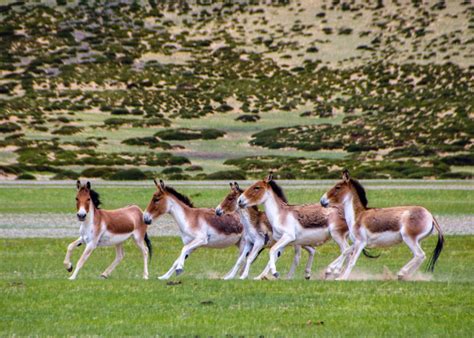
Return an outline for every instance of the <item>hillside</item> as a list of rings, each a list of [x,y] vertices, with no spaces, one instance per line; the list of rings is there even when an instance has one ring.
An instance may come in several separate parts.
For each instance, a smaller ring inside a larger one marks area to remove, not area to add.
[[[410,2],[376,1],[371,3],[351,1],[196,1],[59,1],[11,2],[0,7],[0,148],[1,179],[101,177],[107,179],[143,179],[158,175],[172,179],[232,179],[255,178],[272,168],[283,178],[335,178],[345,166],[361,178],[472,178],[474,171],[474,5],[469,1]]]

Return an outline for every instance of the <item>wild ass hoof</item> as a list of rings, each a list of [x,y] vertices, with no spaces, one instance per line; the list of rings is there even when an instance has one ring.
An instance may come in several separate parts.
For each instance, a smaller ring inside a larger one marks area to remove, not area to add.
[[[109,277],[107,275],[103,274],[101,274],[100,277],[104,279],[107,279]]]
[[[275,272],[274,274],[273,272],[273,276],[278,279],[280,277],[280,273],[279,272]]]
[[[69,272],[72,272],[73,270],[73,266],[71,263],[70,267],[67,268],[68,273]]]
[[[182,269],[176,269],[175,274],[176,272],[176,276],[177,276],[181,275],[184,271],[184,269],[180,268]]]
[[[404,281],[408,280],[409,276],[402,274],[398,273],[400,274],[397,274],[397,279],[400,281]]]
[[[303,277],[307,280],[310,280],[311,276],[310,275],[306,275]]]

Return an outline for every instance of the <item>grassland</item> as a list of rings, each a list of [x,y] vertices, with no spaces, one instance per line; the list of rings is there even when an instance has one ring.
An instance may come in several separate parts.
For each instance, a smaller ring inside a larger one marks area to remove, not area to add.
[[[187,260],[184,275],[173,279],[174,285],[153,278],[166,270],[178,254],[181,243],[177,238],[152,238],[155,253],[150,266],[151,280],[141,281],[142,264],[139,252],[131,243],[125,247],[126,256],[109,280],[100,280],[99,275],[113,259],[113,249],[100,248],[93,254],[75,282],[66,280],[68,274],[61,265],[68,239],[30,239],[26,240],[0,239],[0,308],[0,335],[180,335],[221,336],[225,335],[268,336],[449,336],[454,337],[471,336],[474,329],[472,292],[474,277],[474,246],[472,237],[447,237],[446,246],[433,277],[424,274],[422,279],[432,281],[400,282],[389,279],[410,257],[408,249],[402,245],[383,252],[378,260],[361,259],[355,270],[358,277],[382,280],[340,282],[316,280],[303,280],[302,265],[298,270],[294,281],[223,281],[215,279],[225,275],[235,259],[236,249],[216,250],[206,249],[198,250]],[[336,254],[335,246],[330,244],[320,248],[315,260],[313,279],[317,279],[321,270]],[[292,254],[288,249],[277,264],[282,273],[287,272]],[[266,252],[253,265],[252,276],[261,270],[265,262]],[[423,243],[426,252],[432,252],[435,242],[433,237]],[[73,254],[76,261],[82,249]]]
[[[474,214],[474,190],[436,190],[419,188],[421,189],[389,189],[377,190],[368,189],[369,207],[383,207],[397,205],[423,205],[435,214],[451,215]],[[66,187],[33,186],[25,187],[0,187],[0,213],[69,213],[74,212],[75,204],[74,200],[76,191],[73,184],[70,188]],[[104,209],[112,209],[131,204],[136,204],[143,208],[147,206],[155,189],[151,181],[150,187],[130,186],[103,187],[97,186],[96,190],[101,194]],[[228,193],[228,187],[224,184],[221,188],[192,187],[194,188],[179,187],[178,190],[190,197],[196,206],[203,207],[215,207]],[[326,190],[319,188],[314,188],[285,189],[289,202],[296,204],[317,203]]]

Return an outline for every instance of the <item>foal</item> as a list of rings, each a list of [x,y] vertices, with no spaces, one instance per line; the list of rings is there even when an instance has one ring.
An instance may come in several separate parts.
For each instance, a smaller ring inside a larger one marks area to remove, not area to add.
[[[264,247],[271,247],[275,242],[273,238],[271,225],[265,213],[258,210],[256,206],[241,208],[238,207],[237,201],[243,191],[236,182],[230,184],[231,190],[224,200],[220,203],[216,209],[216,214],[220,216],[226,213],[233,213],[237,211],[244,228],[243,232],[243,236],[245,243],[244,248],[237,260],[234,267],[227,277],[229,279],[234,278],[241,265],[247,257],[240,279],[246,279],[249,273],[250,266],[257,257]],[[314,247],[308,246],[303,246],[309,253],[308,261],[305,270],[305,278],[309,279],[311,275],[311,269],[315,251]],[[301,254],[301,246],[295,246],[295,254],[293,262],[287,277],[291,279],[299,262]]]
[[[271,247],[269,262],[265,269],[257,279],[263,278],[270,269],[275,278],[279,276],[275,264],[283,249],[289,244],[318,246],[333,238],[340,248],[341,255],[329,265],[326,271],[326,276],[339,274],[346,258],[350,252],[350,247],[347,241],[348,229],[340,210],[336,208],[326,209],[317,204],[299,205],[289,205],[283,191],[273,180],[272,173],[266,179],[255,183],[244,191],[237,201],[241,208],[262,204],[265,206],[265,212],[272,226],[273,236],[277,242]]]
[[[354,241],[354,249],[345,270],[339,279],[344,280],[348,278],[360,255],[365,247],[386,247],[405,242],[415,256],[398,272],[398,279],[406,279],[418,269],[426,257],[420,245],[420,241],[430,235],[434,227],[438,232],[438,241],[428,267],[432,272],[443,247],[444,239],[441,229],[437,221],[428,210],[420,206],[406,206],[386,208],[367,208],[368,201],[363,186],[356,180],[351,178],[348,171],[344,169],[341,181],[323,195],[320,202],[325,207],[335,204],[343,204],[345,217],[350,230],[351,237]]]
[[[236,213],[231,214],[220,217],[215,215],[215,210],[208,208],[195,208],[189,199],[170,187],[165,185],[161,179],[159,184],[154,180],[157,190],[154,194],[143,216],[145,224],[151,224],[154,218],[158,218],[165,213],[171,214],[177,223],[181,233],[181,237],[184,244],[180,255],[166,274],[159,277],[159,279],[168,279],[176,270],[176,275],[182,274],[184,267],[184,261],[194,250],[200,247],[223,248],[235,245],[240,246],[240,250],[244,249],[241,239],[243,228]]]
[[[91,189],[91,185],[89,181],[83,186],[78,179],[77,184],[78,191],[76,197],[77,218],[81,222],[80,231],[80,237],[75,241],[69,244],[64,262],[66,269],[70,272],[74,269],[70,260],[73,249],[85,243],[86,247],[77,264],[76,268],[69,279],[75,280],[80,270],[94,249],[99,246],[110,246],[115,245],[116,249],[116,258],[108,268],[102,273],[102,277],[107,278],[112,272],[124,257],[123,246],[123,242],[132,236],[135,242],[142,252],[144,263],[144,269],[143,278],[148,280],[148,269],[147,264],[148,258],[152,253],[151,243],[147,235],[147,225],[144,225],[142,211],[138,206],[132,205],[124,208],[113,210],[104,210],[100,209],[100,205],[99,194]]]

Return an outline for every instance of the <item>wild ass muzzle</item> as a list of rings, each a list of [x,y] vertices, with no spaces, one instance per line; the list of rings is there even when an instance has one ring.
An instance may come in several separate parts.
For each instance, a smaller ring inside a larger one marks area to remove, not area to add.
[[[354,242],[354,249],[345,270],[338,279],[344,280],[348,278],[362,251],[367,247],[389,247],[404,241],[412,252],[414,257],[398,272],[398,279],[406,279],[416,271],[424,261],[426,256],[420,245],[420,241],[429,236],[435,227],[438,233],[438,242],[428,266],[428,270],[432,271],[443,247],[444,239],[442,231],[437,221],[428,210],[420,206],[405,206],[385,208],[368,208],[368,202],[364,188],[357,180],[351,178],[348,170],[343,170],[342,179],[321,197],[320,204],[327,208],[333,205],[343,205],[345,218],[352,238]]]
[[[227,278],[229,279],[234,278],[242,264],[245,261],[244,267],[240,279],[244,279],[248,277],[251,265],[255,260],[263,249],[267,247],[271,247],[275,242],[273,238],[271,225],[267,217],[264,212],[258,210],[257,206],[243,208],[239,208],[237,201],[243,191],[239,186],[237,182],[230,182],[230,191],[221,203],[216,207],[216,214],[220,216],[224,214],[238,212],[240,220],[244,227],[243,234],[245,245],[234,266]],[[299,263],[301,254],[301,246],[297,245],[295,247],[295,253],[292,265],[288,273],[287,279],[293,278],[295,270]],[[310,254],[305,269],[305,278],[309,279],[311,275],[311,269],[315,251],[314,247],[308,246],[304,246],[305,250]]]
[[[154,194],[144,214],[144,220],[146,224],[151,224],[154,219],[158,218],[165,213],[169,213],[175,220],[179,228],[184,245],[178,258],[173,264],[167,273],[159,277],[159,279],[169,279],[175,271],[177,276],[184,271],[184,263],[191,253],[199,247],[224,248],[234,245],[239,246],[242,252],[244,244],[241,240],[243,227],[237,214],[236,213],[225,215],[221,217],[217,216],[214,209],[206,208],[195,208],[189,199],[171,187],[167,186],[161,179],[159,184],[154,180],[157,190]]]
[[[104,278],[108,277],[124,257],[123,242],[132,236],[143,255],[144,267],[143,278],[148,280],[148,257],[151,258],[152,250],[151,242],[147,235],[147,226],[143,221],[143,215],[141,210],[138,206],[134,205],[119,209],[113,210],[106,210],[100,209],[100,203],[99,194],[91,189],[91,185],[89,181],[84,185],[78,180],[76,184],[77,188],[76,201],[77,217],[80,223],[80,238],[69,244],[64,262],[66,269],[70,272],[74,269],[70,259],[74,249],[83,244],[86,246],[84,251],[78,262],[76,267],[69,279],[74,280],[85,263],[93,251],[100,246],[116,246],[116,257],[112,264],[100,275]]]
[[[347,241],[348,229],[340,209],[336,208],[326,209],[317,204],[297,205],[289,205],[281,187],[277,185],[271,173],[266,179],[258,181],[244,191],[238,200],[238,204],[242,208],[263,204],[268,218],[272,227],[273,237],[277,241],[270,249],[269,262],[264,270],[256,279],[263,279],[270,270],[274,277],[279,277],[276,267],[276,261],[288,244],[319,246],[333,238],[338,245],[341,252],[340,256],[329,265],[326,270],[326,277],[333,276],[338,276],[351,249]]]

